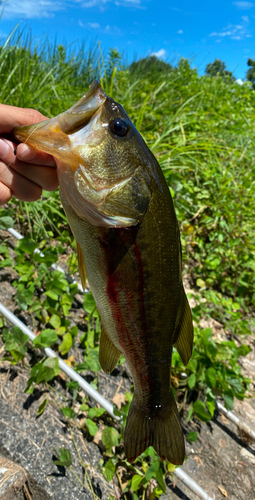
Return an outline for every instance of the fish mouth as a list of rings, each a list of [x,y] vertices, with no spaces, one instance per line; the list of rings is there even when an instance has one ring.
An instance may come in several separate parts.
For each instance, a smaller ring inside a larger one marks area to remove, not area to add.
[[[14,128],[13,132],[16,139],[33,147],[38,150],[48,153],[70,165],[77,167],[80,161],[72,149],[72,136],[89,125],[92,118],[96,115],[101,114],[102,109],[107,97],[101,86],[97,80],[92,82],[88,91],[76,104],[66,111],[53,118],[32,125]]]

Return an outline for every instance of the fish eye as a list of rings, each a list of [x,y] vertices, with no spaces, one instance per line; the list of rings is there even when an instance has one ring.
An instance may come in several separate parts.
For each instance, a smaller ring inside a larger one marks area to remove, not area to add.
[[[129,128],[127,123],[121,118],[116,118],[112,120],[109,125],[110,126],[110,130],[116,135],[120,137],[122,137],[126,136],[127,133]]]

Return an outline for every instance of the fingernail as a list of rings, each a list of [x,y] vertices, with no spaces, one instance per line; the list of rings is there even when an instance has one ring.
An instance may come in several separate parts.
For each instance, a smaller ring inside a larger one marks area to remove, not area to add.
[[[0,158],[3,158],[9,153],[10,149],[9,145],[3,140],[0,139]]]
[[[17,153],[17,155],[20,160],[27,161],[31,161],[35,158],[36,154],[36,152],[35,150],[31,150],[29,147],[24,144],[23,144],[19,146]]]

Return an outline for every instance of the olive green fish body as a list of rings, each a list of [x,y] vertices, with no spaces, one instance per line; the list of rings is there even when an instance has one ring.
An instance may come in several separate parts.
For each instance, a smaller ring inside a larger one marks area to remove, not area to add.
[[[141,437],[138,431],[141,426],[138,417],[132,426],[139,428],[127,430],[125,436],[126,454],[131,461],[149,446],[153,445],[162,458],[166,457],[173,462],[182,463],[184,456],[184,444],[178,416],[170,385],[171,359],[174,339],[178,334],[185,304],[185,294],[183,288],[181,273],[181,262],[179,230],[170,193],[157,162],[153,160],[158,176],[147,210],[141,223],[127,228],[99,228],[79,219],[62,195],[62,202],[75,238],[82,249],[88,281],[100,312],[104,328],[112,343],[125,357],[132,375],[134,386],[134,399],[132,405],[138,407],[141,420],[149,422],[153,419],[164,429],[163,421],[174,420],[170,426],[171,432],[167,427],[159,445],[152,436],[156,427],[155,422],[152,429],[145,429],[145,435]],[[100,361],[106,372],[110,372],[113,367],[108,368],[108,361],[112,344],[106,353],[100,348]],[[135,432],[138,437],[138,444],[134,439]]]
[[[106,95],[95,80],[85,96],[69,110],[50,120],[32,126],[17,128],[14,132],[17,138],[56,157],[62,202],[77,244],[79,267],[83,285],[87,278],[102,319],[99,359],[103,369],[108,373],[112,371],[122,353],[125,357],[133,378],[134,386],[134,395],[130,408],[125,431],[124,447],[127,458],[132,461],[149,446],[153,446],[160,456],[176,464],[182,464],[184,457],[184,442],[176,405],[171,388],[171,359],[174,344],[186,365],[192,353],[193,330],[191,313],[183,287],[181,271],[181,249],[178,225],[169,189],[159,165],[121,106]]]

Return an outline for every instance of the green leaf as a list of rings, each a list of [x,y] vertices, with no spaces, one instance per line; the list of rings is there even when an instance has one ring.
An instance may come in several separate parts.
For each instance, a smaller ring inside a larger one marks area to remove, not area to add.
[[[201,420],[206,422],[210,420],[211,419],[211,415],[208,414],[205,407],[204,403],[201,401],[199,400],[193,403],[193,409],[197,417]]]
[[[225,404],[226,407],[228,411],[229,411],[233,410],[233,406],[234,400],[233,392],[230,390],[224,392],[223,396]]]
[[[166,490],[166,487],[164,479],[163,471],[161,467],[160,467],[158,471],[156,473],[156,480],[157,480],[159,485],[161,489],[165,494]]]
[[[37,347],[42,347],[44,348],[49,347],[56,343],[56,342],[58,339],[58,337],[54,330],[50,329],[45,329],[33,340],[33,344]]]
[[[120,438],[120,434],[119,433],[115,428],[111,427],[106,427],[103,431],[102,433],[102,437],[101,437],[103,445],[105,446],[107,454],[112,452],[112,447],[114,446],[118,446]]]
[[[58,294],[52,291],[53,290],[49,290],[45,292],[44,292],[46,296],[47,296],[53,300],[56,301],[58,300]]]
[[[61,408],[61,409],[65,417],[72,419],[73,419],[77,416],[76,412],[71,408],[69,407],[65,407]]]
[[[188,442],[189,440],[190,444],[192,442],[196,442],[198,437],[198,433],[193,431],[190,431],[186,438]]]
[[[235,393],[237,394],[243,391],[243,387],[240,381],[236,378],[227,378],[227,380],[228,384],[232,387]]]
[[[206,285],[205,281],[199,278],[196,280],[196,285],[200,288],[204,288]]]
[[[23,252],[24,252],[30,255],[31,253],[32,255],[34,251],[38,246],[38,244],[26,238],[22,238],[22,239],[18,241],[17,248]]]
[[[29,339],[28,335],[26,335],[22,332],[20,328],[16,327],[13,327],[9,333],[8,331],[8,336],[4,336],[5,344],[5,350],[10,352],[14,358],[15,363],[16,362],[23,359],[26,354],[27,350],[27,343]]]
[[[92,419],[96,417],[97,418],[99,418],[104,412],[105,414],[105,409],[103,408],[92,407],[94,408],[90,408],[88,412],[88,417]]]
[[[197,371],[197,367],[198,361],[195,359],[191,358],[188,363],[187,368],[191,370],[192,372],[196,372]]]
[[[72,464],[71,454],[69,450],[64,448],[61,448],[60,447],[59,452],[55,449],[54,448],[55,453],[58,458],[58,460],[53,460],[53,463],[56,465],[66,467],[70,467]]]
[[[38,409],[37,412],[37,416],[40,416],[44,411],[47,405],[48,401],[46,398],[41,404]]]
[[[193,372],[189,377],[187,383],[188,381],[188,385],[190,389],[193,389],[195,387],[196,383],[196,376]]]
[[[66,333],[63,337],[63,341],[62,342],[59,346],[58,349],[61,354],[64,355],[69,351],[72,346],[73,342],[73,339],[71,334],[70,333]]]
[[[79,388],[79,383],[76,381],[70,381],[72,382],[67,382],[66,384],[68,388],[72,391],[73,391],[73,399],[74,401],[77,397],[77,392]]]
[[[89,410],[89,408],[88,404],[84,403],[80,405],[80,411],[84,411],[84,412]]]
[[[52,326],[56,329],[60,328],[61,324],[61,320],[59,316],[55,314],[53,314],[50,319],[49,322]]]
[[[136,474],[132,477],[131,482],[131,488],[132,492],[137,491],[139,488],[140,484],[143,479],[143,477],[137,474]]]
[[[94,348],[88,348],[86,352],[87,353],[84,357],[84,363],[81,364],[83,365],[78,365],[78,367],[82,366],[82,370],[90,370],[95,372],[96,374],[101,368],[98,357],[99,349],[99,348],[98,346]]]
[[[87,418],[85,420],[85,424],[91,436],[95,436],[98,430],[98,427],[91,419]]]
[[[95,301],[91,292],[89,293],[84,295],[84,299],[83,306],[86,312],[93,315],[93,317],[99,317],[99,314],[97,310]]]
[[[186,420],[187,424],[189,422],[194,412],[193,409],[193,405],[191,402],[191,406],[190,406]]]
[[[146,472],[145,477],[146,481],[150,481],[153,477],[156,478],[156,472],[159,470],[160,464],[159,460],[158,460],[153,463],[152,464]]]
[[[104,469],[104,474],[107,480],[107,481],[111,481],[113,478],[115,474],[115,470],[116,466],[115,459],[109,459],[106,463]]]
[[[13,260],[9,258],[6,258],[8,259],[4,259],[3,261],[0,261],[0,268],[12,267],[13,265]]]
[[[1,230],[5,230],[9,228],[13,228],[14,226],[14,219],[12,217],[8,216],[3,216],[1,217],[0,218],[0,228]]]
[[[28,392],[32,383],[34,382],[34,383],[38,384],[42,382],[48,382],[58,375],[60,370],[59,367],[59,363],[57,358],[47,358],[47,359],[39,362],[34,365],[31,370],[30,375],[25,392]]]
[[[207,385],[211,388],[214,388],[216,384],[216,370],[212,367],[211,367],[207,369],[205,373],[205,377]]]

